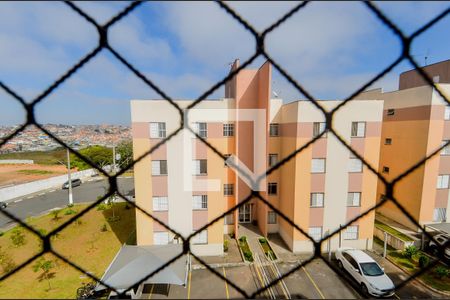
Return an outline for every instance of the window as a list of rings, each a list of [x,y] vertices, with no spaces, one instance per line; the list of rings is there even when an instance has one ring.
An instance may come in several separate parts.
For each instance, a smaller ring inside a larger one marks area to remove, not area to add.
[[[234,193],[234,185],[232,184],[224,184],[224,195],[227,196],[232,196]]]
[[[228,137],[230,137],[234,136],[234,124],[223,124],[223,136]]]
[[[277,183],[268,183],[268,194],[271,195],[276,195],[277,193]]]
[[[450,120],[450,106],[447,106],[446,105],[445,110],[444,120]]]
[[[385,166],[383,166],[383,168],[382,172],[385,173],[389,174],[390,168]]]
[[[324,132],[326,127],[326,123],[324,122],[314,122],[313,125],[313,137],[315,137],[319,135],[323,132]],[[326,137],[326,132],[325,134],[321,137]]]
[[[352,207],[359,207],[360,205],[361,197],[361,193],[359,192],[349,192],[348,195],[347,202],[347,206]]]
[[[195,133],[196,132],[200,137],[205,138],[207,137],[207,123],[203,122],[195,122],[197,123],[193,123],[193,128]]]
[[[345,228],[344,234],[343,236],[344,240],[357,240],[358,238],[358,225],[352,225],[354,226],[349,226]]]
[[[435,208],[434,210],[433,221],[436,222],[445,222],[446,220],[446,208]]]
[[[199,160],[193,160],[193,175],[206,175],[207,173],[207,160],[203,159]]]
[[[273,211],[268,211],[268,224],[277,224],[277,216],[275,212]]]
[[[208,206],[207,205],[207,195],[194,195],[193,198],[193,210],[206,210]]]
[[[154,232],[153,235],[153,244],[156,245],[164,245],[168,244],[169,240],[169,236],[168,232]]]
[[[351,135],[351,137],[364,137],[365,135],[365,122],[352,122]]]
[[[439,175],[438,177],[437,184],[437,188],[440,189],[445,189],[449,188],[449,181],[450,175]]]
[[[325,171],[325,159],[321,158],[322,159],[312,159],[311,168],[311,173],[324,173]]]
[[[231,155],[232,154],[224,154],[225,159],[224,162],[224,166],[227,167],[228,167],[228,165],[226,161]]]
[[[150,138],[165,138],[166,136],[166,124],[162,122],[153,122],[151,123],[150,124]]]
[[[311,193],[310,198],[310,206],[313,207],[323,207],[324,205],[324,193]]]
[[[271,167],[275,165],[277,162],[278,164],[278,154],[269,154],[269,167]]]
[[[350,158],[349,161],[348,168],[348,172],[353,173],[357,173],[362,172],[362,162],[360,159],[356,158]]]
[[[229,213],[231,214],[227,214],[224,219],[224,224],[226,225],[230,225],[234,224],[234,213]]]
[[[195,244],[207,244],[207,230],[204,230],[202,231],[196,235],[192,237],[192,243]]]
[[[152,163],[152,175],[167,175],[167,161],[165,160],[153,160]]]
[[[269,130],[269,134],[272,138],[273,137],[279,136],[279,124],[275,123],[271,124],[270,123]]]
[[[450,144],[448,145],[443,148],[442,149],[440,154],[443,155],[450,155]],[[443,140],[445,141],[442,141],[441,147],[442,147],[450,141],[447,140]]]
[[[309,227],[308,233],[315,241],[319,241],[322,237],[322,227]]]
[[[351,264],[354,269],[359,270],[359,266],[355,259],[350,255],[349,254],[344,252],[343,255],[347,261]]]
[[[387,115],[390,116],[394,115],[395,113],[395,109],[388,109],[387,111]]]
[[[168,198],[166,197],[154,197],[152,198],[153,204],[153,211],[167,211],[168,209]]]
[[[386,138],[385,141],[385,145],[391,145],[392,143],[392,139],[390,138]]]

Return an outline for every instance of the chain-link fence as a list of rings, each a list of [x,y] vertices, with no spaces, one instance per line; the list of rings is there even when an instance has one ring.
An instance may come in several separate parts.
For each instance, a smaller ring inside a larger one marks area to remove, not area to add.
[[[66,0],[67,6],[97,29],[99,38],[98,45],[32,101],[28,103],[17,93],[0,81],[0,87],[21,104],[28,115],[26,122],[2,140],[0,147],[31,125],[34,125],[72,153],[107,177],[109,181],[109,190],[105,195],[47,234],[43,234],[5,209],[1,209],[2,213],[39,237],[43,243],[41,251],[0,277],[1,282],[23,268],[45,253],[51,253],[85,275],[122,295],[131,289],[119,292],[70,260],[56,251],[52,247],[51,237],[56,235],[110,196],[117,194],[127,201],[138,210],[172,232],[177,233],[176,231],[134,203],[129,201],[118,189],[117,178],[125,172],[179,133],[182,129],[187,128],[210,149],[224,160],[228,158],[186,125],[185,113],[196,106],[260,56],[266,59],[301,93],[322,112],[326,120],[326,130],[333,135],[379,179],[385,186],[385,197],[377,204],[349,221],[345,225],[317,241],[274,206],[257,191],[253,191],[238,204],[199,229],[186,238],[179,234],[183,244],[183,252],[178,255],[159,268],[135,284],[140,284],[174,262],[183,255],[189,253],[213,273],[241,293],[243,297],[254,297],[260,295],[269,288],[317,258],[322,259],[329,267],[337,272],[336,268],[321,252],[322,243],[380,206],[390,201],[417,226],[423,230],[421,226],[394,196],[394,189],[400,181],[425,164],[427,160],[436,155],[450,143],[443,145],[428,156],[419,161],[390,182],[378,170],[378,166],[372,166],[343,139],[333,127],[333,117],[341,108],[404,60],[409,61],[417,70],[422,78],[450,105],[449,98],[420,67],[410,53],[412,42],[449,14],[450,8],[447,8],[412,34],[408,36],[372,2],[361,3],[402,42],[402,53],[390,65],[354,92],[331,111],[324,109],[305,87],[283,69],[270,55],[265,48],[265,39],[268,34],[276,29],[292,16],[308,5],[307,1],[298,4],[277,21],[260,33],[225,2],[216,3],[237,22],[250,32],[255,41],[255,52],[251,57],[221,80],[213,85],[185,109],[180,107],[149,78],[142,73],[111,46],[108,41],[108,33],[111,26],[127,16],[132,11],[138,8],[143,2],[132,2],[126,8],[103,25],[98,24],[95,20],[73,3]],[[37,104],[45,100],[55,89],[72,76],[89,61],[98,55],[102,51],[108,51],[139,78],[177,110],[181,119],[179,128],[155,145],[151,149],[117,173],[113,175],[108,174],[98,166],[65,143],[36,121],[34,109]],[[285,221],[311,240],[314,245],[314,254],[307,260],[303,261],[294,268],[269,284],[250,294],[231,281],[200,258],[190,252],[190,239],[213,224],[222,220],[227,215],[252,200],[256,199],[269,207]],[[292,159],[320,138],[326,131],[324,132],[287,156],[258,177],[257,183]],[[439,263],[441,259],[433,261],[427,266],[397,285],[397,290]],[[450,245],[445,244],[438,248],[438,257],[444,258],[444,248]],[[434,240],[433,236],[423,231],[429,240]],[[235,168],[241,175],[246,176],[243,171]]]

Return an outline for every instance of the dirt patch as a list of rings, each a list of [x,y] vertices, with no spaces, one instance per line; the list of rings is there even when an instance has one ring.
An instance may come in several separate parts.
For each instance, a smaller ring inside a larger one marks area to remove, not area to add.
[[[0,188],[6,186],[19,184],[44,179],[51,177],[67,174],[66,166],[60,165],[42,165],[32,164],[28,165],[20,164],[9,164],[5,165],[0,165]]]

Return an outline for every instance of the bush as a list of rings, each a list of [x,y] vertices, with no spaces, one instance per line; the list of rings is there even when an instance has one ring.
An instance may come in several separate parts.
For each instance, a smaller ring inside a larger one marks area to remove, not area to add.
[[[25,236],[23,233],[21,228],[19,227],[17,227],[12,230],[12,233],[10,237],[12,242],[14,246],[18,247],[24,245],[26,241],[25,240]]]
[[[253,261],[253,257],[251,252],[249,251],[244,251],[243,253],[246,260],[251,262]]]
[[[429,264],[429,262],[430,260],[428,256],[421,254],[419,257],[418,261],[419,263],[419,267],[422,269],[426,268]]]
[[[230,236],[231,239],[234,239],[235,238],[235,234],[233,233],[231,233]]]
[[[448,268],[443,266],[439,266],[435,268],[435,273],[437,277],[441,279],[450,275],[450,272]]]
[[[47,235],[47,231],[44,229],[38,229],[39,234],[42,236],[46,236]]]
[[[65,210],[64,215],[72,215],[77,213],[78,212],[70,208]]]
[[[100,231],[103,232],[109,231],[108,230],[106,223],[105,225],[104,223],[101,227]]]
[[[2,231],[0,231],[0,237],[4,235],[4,232]]]
[[[15,269],[16,265],[8,252],[3,251],[0,245],[0,264],[2,268],[4,273],[7,273]]]
[[[246,236],[243,236],[239,238],[239,241],[242,242],[246,242],[247,241]]]
[[[108,207],[108,205],[104,203],[101,203],[97,205],[97,210],[100,211],[106,210]]]
[[[224,240],[223,246],[223,250],[224,252],[228,252],[229,241],[228,240]]]
[[[61,209],[54,209],[56,210],[52,210],[51,213],[53,216],[53,220],[55,220],[55,221],[59,219],[60,219],[59,214],[61,213]]]
[[[403,251],[403,253],[404,257],[411,259],[412,258],[418,253],[418,249],[413,245],[406,247]]]

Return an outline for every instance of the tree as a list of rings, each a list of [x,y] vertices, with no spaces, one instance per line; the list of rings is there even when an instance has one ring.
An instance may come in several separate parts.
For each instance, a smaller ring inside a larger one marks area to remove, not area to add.
[[[133,158],[133,148],[132,141],[128,140],[119,143],[117,147],[117,151],[116,151],[121,157],[119,163],[118,161],[118,165],[122,168],[126,166],[132,162]]]
[[[90,160],[99,167],[103,167],[106,165],[111,165],[113,161],[113,153],[112,149],[104,146],[100,146],[96,145],[97,146],[91,146],[80,150],[79,153]],[[72,153],[71,156],[71,164],[76,167],[80,170],[90,169],[92,167]]]
[[[34,272],[42,271],[41,275],[39,277],[39,281],[46,279],[48,283],[49,287],[49,291],[51,289],[51,285],[50,280],[54,274],[55,273],[50,273],[50,270],[54,268],[55,266],[52,260],[47,260],[43,257],[40,257],[40,259],[36,261],[36,263],[32,266]]]

